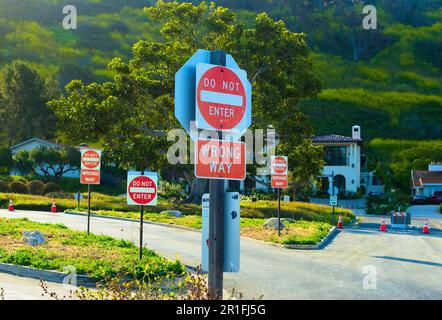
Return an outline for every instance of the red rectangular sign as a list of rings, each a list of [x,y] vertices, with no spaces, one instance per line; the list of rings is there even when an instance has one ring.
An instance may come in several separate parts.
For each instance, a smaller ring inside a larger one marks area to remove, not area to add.
[[[245,143],[241,142],[237,142],[218,140],[199,139],[195,141],[196,152],[195,153],[195,176],[199,178],[219,179],[240,180],[244,180],[246,176],[246,162]]]
[[[284,174],[273,174],[271,177],[271,187],[274,188],[287,188],[288,186],[288,175]]]
[[[82,169],[80,172],[80,180],[81,184],[100,184],[100,170],[92,170]]]

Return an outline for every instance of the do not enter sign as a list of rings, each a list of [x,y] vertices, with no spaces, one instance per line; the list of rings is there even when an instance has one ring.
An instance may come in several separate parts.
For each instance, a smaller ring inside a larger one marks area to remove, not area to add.
[[[127,204],[132,205],[157,205],[157,173],[148,172],[143,175],[139,172],[135,172],[131,171],[133,172],[128,172],[127,191]]]
[[[100,184],[100,179],[101,157],[101,150],[96,149],[80,148],[81,157],[80,184]]]
[[[271,173],[274,174],[287,174],[288,170],[288,161],[286,156],[273,156],[272,159],[272,164],[271,168],[272,168]]]
[[[246,87],[247,75],[245,71],[240,69],[233,69],[221,66],[199,63],[197,67],[196,92],[196,124],[199,129],[205,129],[223,131],[241,131],[248,128],[248,122],[245,116],[247,112],[247,108],[251,105],[249,101],[251,98]]]
[[[101,150],[88,149],[86,150],[82,150],[81,155],[82,153],[81,159],[81,163],[82,169],[100,170],[101,162]]]

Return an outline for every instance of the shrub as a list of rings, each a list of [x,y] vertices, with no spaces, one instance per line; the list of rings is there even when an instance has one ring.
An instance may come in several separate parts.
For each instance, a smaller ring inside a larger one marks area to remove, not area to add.
[[[28,187],[25,183],[18,181],[14,181],[9,184],[9,188],[10,192],[14,193],[25,194],[29,193]]]
[[[8,184],[5,182],[1,180],[0,181],[0,192],[9,192]]]
[[[34,180],[29,182],[28,181],[27,185],[30,194],[37,195],[43,195],[44,190],[45,188],[45,184],[42,182],[38,180]]]
[[[46,194],[56,192],[60,192],[62,191],[61,187],[57,184],[52,182],[49,182],[45,185],[44,190],[44,194]]]

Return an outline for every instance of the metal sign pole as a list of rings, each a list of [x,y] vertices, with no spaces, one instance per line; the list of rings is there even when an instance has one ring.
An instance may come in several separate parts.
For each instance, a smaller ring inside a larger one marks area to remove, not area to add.
[[[87,235],[91,234],[90,233],[90,211],[91,195],[91,184],[88,184],[88,206],[87,223]]]
[[[224,199],[225,195],[224,184],[224,180],[212,179],[209,182],[209,199],[210,203],[209,212],[209,245],[208,288],[209,298],[219,300],[223,298],[224,245]],[[226,52],[221,50],[216,50],[211,52],[211,63],[214,64],[224,66],[226,65]],[[219,140],[219,131],[217,134]]]
[[[142,204],[140,207],[140,235],[139,252],[139,259],[142,260],[143,252],[143,213],[144,207]]]
[[[280,238],[281,234],[281,229],[280,212],[280,188],[277,188],[278,205],[278,235]]]

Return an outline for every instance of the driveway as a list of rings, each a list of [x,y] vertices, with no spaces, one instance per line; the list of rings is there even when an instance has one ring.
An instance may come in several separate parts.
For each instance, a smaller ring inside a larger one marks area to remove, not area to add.
[[[262,295],[264,299],[442,299],[442,234],[435,232],[429,235],[423,235],[419,233],[381,233],[373,228],[357,227],[343,230],[323,250],[288,250],[250,239],[241,238],[241,271],[237,273],[225,273],[225,287],[228,291],[234,288],[243,293],[245,298],[256,298]],[[144,224],[144,244],[170,259],[180,259],[183,263],[194,266],[200,264],[201,246],[201,233],[148,224]],[[91,230],[95,233],[101,233],[137,242],[138,237],[138,223],[98,218],[91,218]],[[0,217],[27,217],[32,220],[43,222],[62,223],[71,229],[86,230],[86,217],[40,212],[20,211],[12,214],[5,210],[0,210]]]

